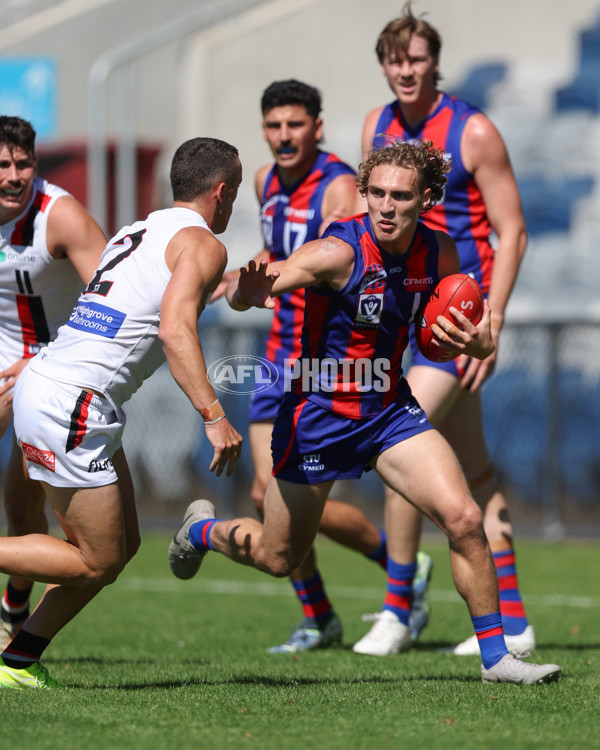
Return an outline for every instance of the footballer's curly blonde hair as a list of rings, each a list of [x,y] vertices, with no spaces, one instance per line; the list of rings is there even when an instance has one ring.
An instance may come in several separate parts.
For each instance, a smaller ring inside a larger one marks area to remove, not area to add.
[[[427,188],[431,188],[431,201],[429,207],[442,199],[447,180],[446,175],[451,169],[452,165],[449,157],[445,155],[443,150],[435,147],[430,140],[401,141],[378,135],[375,139],[387,143],[381,147],[371,150],[365,159],[359,166],[356,182],[359,192],[364,196],[368,189],[370,175],[374,167],[385,165],[390,165],[410,169],[416,173],[419,189],[422,195]]]

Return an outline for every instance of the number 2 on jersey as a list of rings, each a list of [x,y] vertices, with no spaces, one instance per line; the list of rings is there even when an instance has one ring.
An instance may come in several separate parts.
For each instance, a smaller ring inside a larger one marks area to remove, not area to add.
[[[105,297],[108,293],[114,282],[112,281],[101,281],[101,278],[104,273],[112,269],[135,251],[141,242],[146,229],[139,231],[125,236],[113,244],[113,247],[125,244],[125,241],[129,239],[131,243],[127,249],[113,257],[106,265],[98,269],[90,282],[86,288],[85,293],[97,294]]]

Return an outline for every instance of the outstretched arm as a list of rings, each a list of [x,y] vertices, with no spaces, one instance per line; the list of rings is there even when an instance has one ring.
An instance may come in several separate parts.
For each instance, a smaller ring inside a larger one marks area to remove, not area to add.
[[[226,252],[224,246],[207,230],[196,227],[189,227],[177,233],[167,248],[165,258],[172,274],[161,303],[159,335],[172,375],[205,421],[206,434],[214,449],[214,455],[209,468],[219,476],[225,469],[228,476],[232,473],[241,451],[242,438],[226,418],[207,375],[206,366],[198,333],[198,319],[210,294],[218,284],[226,263]]]
[[[354,250],[345,242],[333,236],[307,243],[294,252],[285,260],[270,264],[265,259],[258,264],[251,260],[247,267],[240,270],[240,276],[237,284],[231,283],[226,294],[228,302],[233,309],[242,311],[254,306],[259,307],[272,308],[274,304],[273,297],[302,288],[322,284],[333,289],[341,289],[347,282],[353,269],[354,259]]]

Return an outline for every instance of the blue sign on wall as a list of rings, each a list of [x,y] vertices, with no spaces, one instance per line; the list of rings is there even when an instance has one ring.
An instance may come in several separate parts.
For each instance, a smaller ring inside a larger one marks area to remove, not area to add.
[[[56,135],[56,106],[57,76],[56,65],[53,59],[40,57],[30,58],[20,58],[0,59],[0,114],[21,117],[31,122],[39,138],[46,138]]]

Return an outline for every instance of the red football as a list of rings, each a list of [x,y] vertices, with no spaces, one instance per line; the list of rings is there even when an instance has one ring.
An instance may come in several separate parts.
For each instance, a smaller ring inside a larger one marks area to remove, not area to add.
[[[476,281],[468,275],[459,273],[446,276],[440,281],[428,300],[421,314],[415,321],[415,335],[417,344],[420,351],[429,360],[439,362],[448,361],[453,358],[443,351],[433,346],[432,341],[435,337],[431,330],[431,325],[437,322],[437,318],[440,314],[453,322],[457,322],[448,310],[451,305],[459,310],[475,325],[479,323],[483,314],[483,297],[481,289]]]

